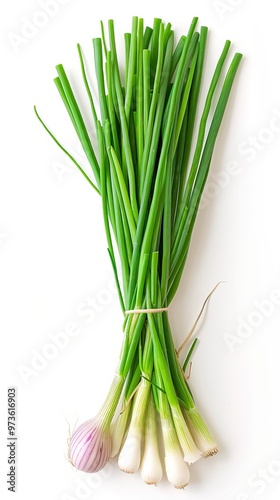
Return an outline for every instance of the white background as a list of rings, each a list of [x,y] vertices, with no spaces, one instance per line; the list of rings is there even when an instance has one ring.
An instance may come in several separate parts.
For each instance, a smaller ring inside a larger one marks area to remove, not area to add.
[[[44,22],[38,14],[43,8],[37,0],[16,0],[1,7],[1,131],[0,228],[1,388],[0,452],[1,498],[10,498],[6,483],[7,463],[6,435],[7,387],[15,384],[18,390],[18,498],[32,500],[98,500],[112,498],[190,498],[194,500],[277,500],[280,492],[279,375],[280,325],[279,153],[280,121],[279,22],[277,2],[245,0],[148,2],[143,0],[137,6],[122,0],[97,2],[72,0],[56,3],[58,11],[45,17],[45,26],[35,29],[28,39],[22,37],[27,22]],[[69,163],[44,132],[33,112],[34,103],[57,136],[83,163],[75,136],[52,80],[55,65],[62,62],[81,98],[85,100],[75,44],[80,41],[86,54],[89,68],[93,69],[91,38],[99,35],[99,19],[115,18],[118,41],[130,27],[132,14],[144,17],[148,25],[155,16],[171,22],[178,35],[185,33],[194,14],[210,29],[203,92],[204,96],[216,60],[227,37],[234,43],[231,52],[240,51],[245,54],[229,103],[213,159],[212,170],[204,197],[204,208],[200,211],[183,280],[169,313],[178,346],[192,325],[206,296],[218,281],[226,280],[214,294],[199,329],[200,342],[194,357],[191,384],[201,410],[216,436],[220,449],[219,455],[211,460],[202,460],[191,467],[192,482],[186,491],[177,492],[164,480],[157,488],[144,485],[139,475],[125,476],[114,463],[94,477],[75,472],[66,459],[68,428],[94,415],[103,401],[116,366],[121,340],[121,315],[116,295],[109,291],[112,277],[103,230],[100,201],[81,175]],[[67,346],[55,349],[51,336],[70,328],[74,329]],[[89,297],[96,301],[98,312],[82,315]],[[37,358],[52,349],[53,359]]]

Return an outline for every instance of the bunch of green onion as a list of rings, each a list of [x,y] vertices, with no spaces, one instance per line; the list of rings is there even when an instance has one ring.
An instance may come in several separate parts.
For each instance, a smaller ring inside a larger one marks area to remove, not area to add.
[[[79,426],[70,438],[69,459],[77,469],[87,472],[95,472],[104,467],[111,457],[117,456],[120,469],[128,473],[135,473],[139,468],[144,481],[149,484],[158,484],[162,477],[164,464],[168,480],[177,488],[184,488],[189,482],[190,477],[188,464],[217,453],[217,445],[197,408],[185,374],[195,342],[191,346],[185,361],[181,365],[172,337],[167,310],[178,288],[186,260],[202,193],[208,174],[214,147],[232,86],[242,55],[235,53],[224,78],[222,74],[231,43],[227,40],[214,71],[201,116],[197,117],[207,40],[207,27],[196,28],[198,19],[194,17],[187,34],[176,43],[170,23],[165,25],[160,19],[154,19],[153,28],[145,27],[142,18],[133,17],[131,33],[125,33],[125,71],[121,72],[118,60],[113,20],[109,20],[107,39],[101,22],[101,38],[93,38],[94,59],[100,109],[96,108],[81,49],[78,45],[82,73],[99,149],[94,151],[92,138],[89,133],[69,80],[62,65],[56,67],[58,75],[54,81],[80,141],[92,170],[93,180],[57,140],[43,122],[35,109],[37,116],[49,134],[72,160],[101,198],[108,248],[124,318],[122,348],[116,375],[104,404],[96,417]],[[159,439],[163,442],[164,456],[160,457]]]

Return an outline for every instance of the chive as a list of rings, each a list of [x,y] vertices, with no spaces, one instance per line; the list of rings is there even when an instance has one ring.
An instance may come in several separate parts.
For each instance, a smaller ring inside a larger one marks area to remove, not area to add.
[[[99,99],[101,112],[102,124],[104,125],[105,121],[109,119],[106,96],[105,91],[105,86],[103,68],[102,42],[100,38],[93,39],[94,56],[97,79],[99,95]]]
[[[183,371],[185,371],[194,350],[198,341],[197,337],[196,339],[194,339],[185,360],[183,364]]]
[[[107,54],[108,52],[106,40],[105,35],[105,33],[103,21],[100,21],[101,32],[101,36],[102,40],[103,48],[105,55],[106,59],[107,58]]]
[[[73,123],[84,150],[94,173],[98,187],[100,182],[99,175],[99,167],[91,142],[85,125],[80,111],[68,79],[62,65],[58,65],[56,68],[58,73],[59,79],[55,79],[55,83],[56,83],[68,112]]]
[[[144,134],[146,134],[148,126],[148,120],[150,108],[151,95],[150,92],[150,51],[148,50],[143,50],[143,106],[143,130]],[[141,165],[143,161],[143,159],[140,164]]]
[[[207,27],[202,26],[200,32],[199,46],[198,57],[194,76],[193,83],[191,89],[189,106],[188,113],[188,124],[186,132],[184,156],[183,156],[181,172],[180,178],[181,180],[179,188],[179,197],[178,195],[179,204],[181,203],[185,185],[186,174],[188,165],[189,158],[192,142],[195,120],[197,113],[197,109],[200,90],[204,63],[208,31]]]
[[[171,77],[172,77],[179,62],[182,52],[184,45],[185,45],[186,37],[185,35],[182,35],[174,51],[172,56],[171,73]]]
[[[126,33],[124,34],[125,48],[125,62],[126,60],[125,69],[126,69],[125,78],[126,85],[127,85],[128,79],[129,61],[130,51],[131,37],[131,33]]]
[[[141,167],[143,155],[144,141],[144,132],[143,119],[144,115],[143,102],[143,45],[144,42],[143,37],[143,19],[139,19],[138,26],[138,33],[137,56],[137,69],[136,92],[136,118],[135,122],[136,136],[137,158],[136,166],[138,166],[137,178],[138,196],[138,200],[140,196],[141,171]]]
[[[77,44],[77,48],[81,67],[82,74],[85,86],[89,100],[95,126],[96,131],[97,129],[97,115],[92,95],[88,81],[85,68],[84,60],[80,44]]]
[[[129,226],[132,242],[135,238],[135,234],[136,228],[134,219],[127,190],[121,167],[118,160],[117,155],[112,147],[108,149],[109,159],[112,167],[112,171],[116,173],[115,182],[115,186],[116,186],[119,198],[119,202],[123,204]]]
[[[159,39],[160,31],[162,26],[162,22],[160,18],[155,18],[154,21],[152,34],[151,41],[151,64],[150,68],[151,80],[151,86],[153,87],[154,78],[155,78],[159,46]]]
[[[139,383],[141,378],[141,371],[139,365],[139,363],[135,362],[134,364],[135,368],[130,370],[127,379],[127,384],[125,392],[125,397],[126,401],[128,401],[130,397],[135,390]]]
[[[127,81],[125,96],[125,102],[124,106],[127,122],[129,119],[131,108],[132,93],[133,85],[133,81],[136,68],[137,52],[137,40],[138,22],[138,18],[133,16],[132,28],[131,39],[128,64]]]
[[[144,50],[149,48],[150,41],[153,33],[153,29],[147,26],[145,29],[143,43],[143,48]]]
[[[46,125],[40,116],[36,108],[36,106],[34,106],[34,110],[37,117],[40,122],[46,131],[54,141],[61,150],[67,155],[80,171],[85,178],[98,194],[100,194],[99,190],[96,186],[91,180],[83,169],[70,153],[65,149],[52,133],[48,127]]]

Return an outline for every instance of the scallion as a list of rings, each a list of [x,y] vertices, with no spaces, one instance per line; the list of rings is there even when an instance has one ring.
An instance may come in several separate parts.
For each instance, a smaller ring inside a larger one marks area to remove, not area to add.
[[[108,21],[108,35],[101,22],[101,37],[93,40],[96,80],[99,98],[98,107],[94,101],[80,45],[78,51],[82,74],[98,145],[95,151],[79,104],[63,66],[58,64],[55,83],[92,170],[92,175],[88,175],[49,130],[35,109],[38,118],[59,147],[71,158],[92,187],[101,195],[104,222],[109,254],[124,316],[124,337],[117,373],[105,402],[97,416],[79,427],[70,438],[69,459],[76,468],[86,472],[95,472],[101,469],[111,457],[117,455],[120,468],[126,472],[133,473],[140,468],[143,480],[149,484],[156,484],[161,480],[164,463],[169,481],[177,488],[184,488],[190,481],[189,465],[200,458],[214,455],[218,451],[216,443],[197,408],[177,355],[168,318],[168,308],[178,288],[186,260],[201,198],[208,174],[215,144],[232,86],[242,55],[238,53],[233,56],[224,78],[223,74],[231,43],[226,42],[213,74],[202,113],[198,113],[208,31],[206,27],[197,28],[198,18],[193,18],[187,34],[182,36],[176,46],[172,27],[156,17],[152,28],[144,26],[144,20],[133,16],[131,33],[125,33],[125,71],[121,71],[118,59],[113,20]],[[159,457],[158,428],[163,435],[164,457]],[[184,368],[187,364],[195,344],[191,344]]]

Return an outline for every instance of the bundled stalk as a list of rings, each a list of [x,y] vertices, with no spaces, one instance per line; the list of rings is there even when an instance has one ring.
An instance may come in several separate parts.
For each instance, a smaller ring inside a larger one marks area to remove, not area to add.
[[[157,484],[161,479],[164,464],[169,481],[177,488],[184,488],[189,482],[189,464],[217,453],[217,445],[197,408],[184,373],[189,356],[181,366],[174,344],[168,317],[168,308],[178,288],[186,260],[200,201],[207,178],[215,144],[232,86],[242,55],[238,53],[233,56],[225,77],[222,77],[231,42],[226,41],[212,77],[201,116],[197,113],[205,58],[207,27],[197,28],[197,18],[193,19],[187,34],[175,45],[173,29],[159,19],[154,20],[153,28],[145,27],[143,20],[133,17],[131,33],[125,33],[125,73],[121,74],[117,53],[113,20],[108,21],[108,41],[101,22],[102,37],[93,39],[94,58],[99,100],[99,111],[96,107],[87,77],[83,55],[79,44],[78,50],[83,78],[88,97],[99,150],[94,152],[93,144],[77,101],[63,66],[58,64],[55,83],[92,169],[92,179],[51,133],[35,110],[39,119],[47,131],[68,156],[72,159],[92,187],[101,197],[108,248],[124,318],[122,350],[116,376],[104,404],[97,417],[81,425],[70,438],[69,459],[76,468],[88,472],[95,472],[104,467],[110,457],[118,455],[119,466],[124,472],[135,473],[140,467],[143,479],[149,484]],[[160,426],[166,456],[160,457],[158,443]],[[219,95],[217,85],[223,79]],[[197,133],[194,125],[200,120]],[[120,266],[116,265],[118,252]]]

